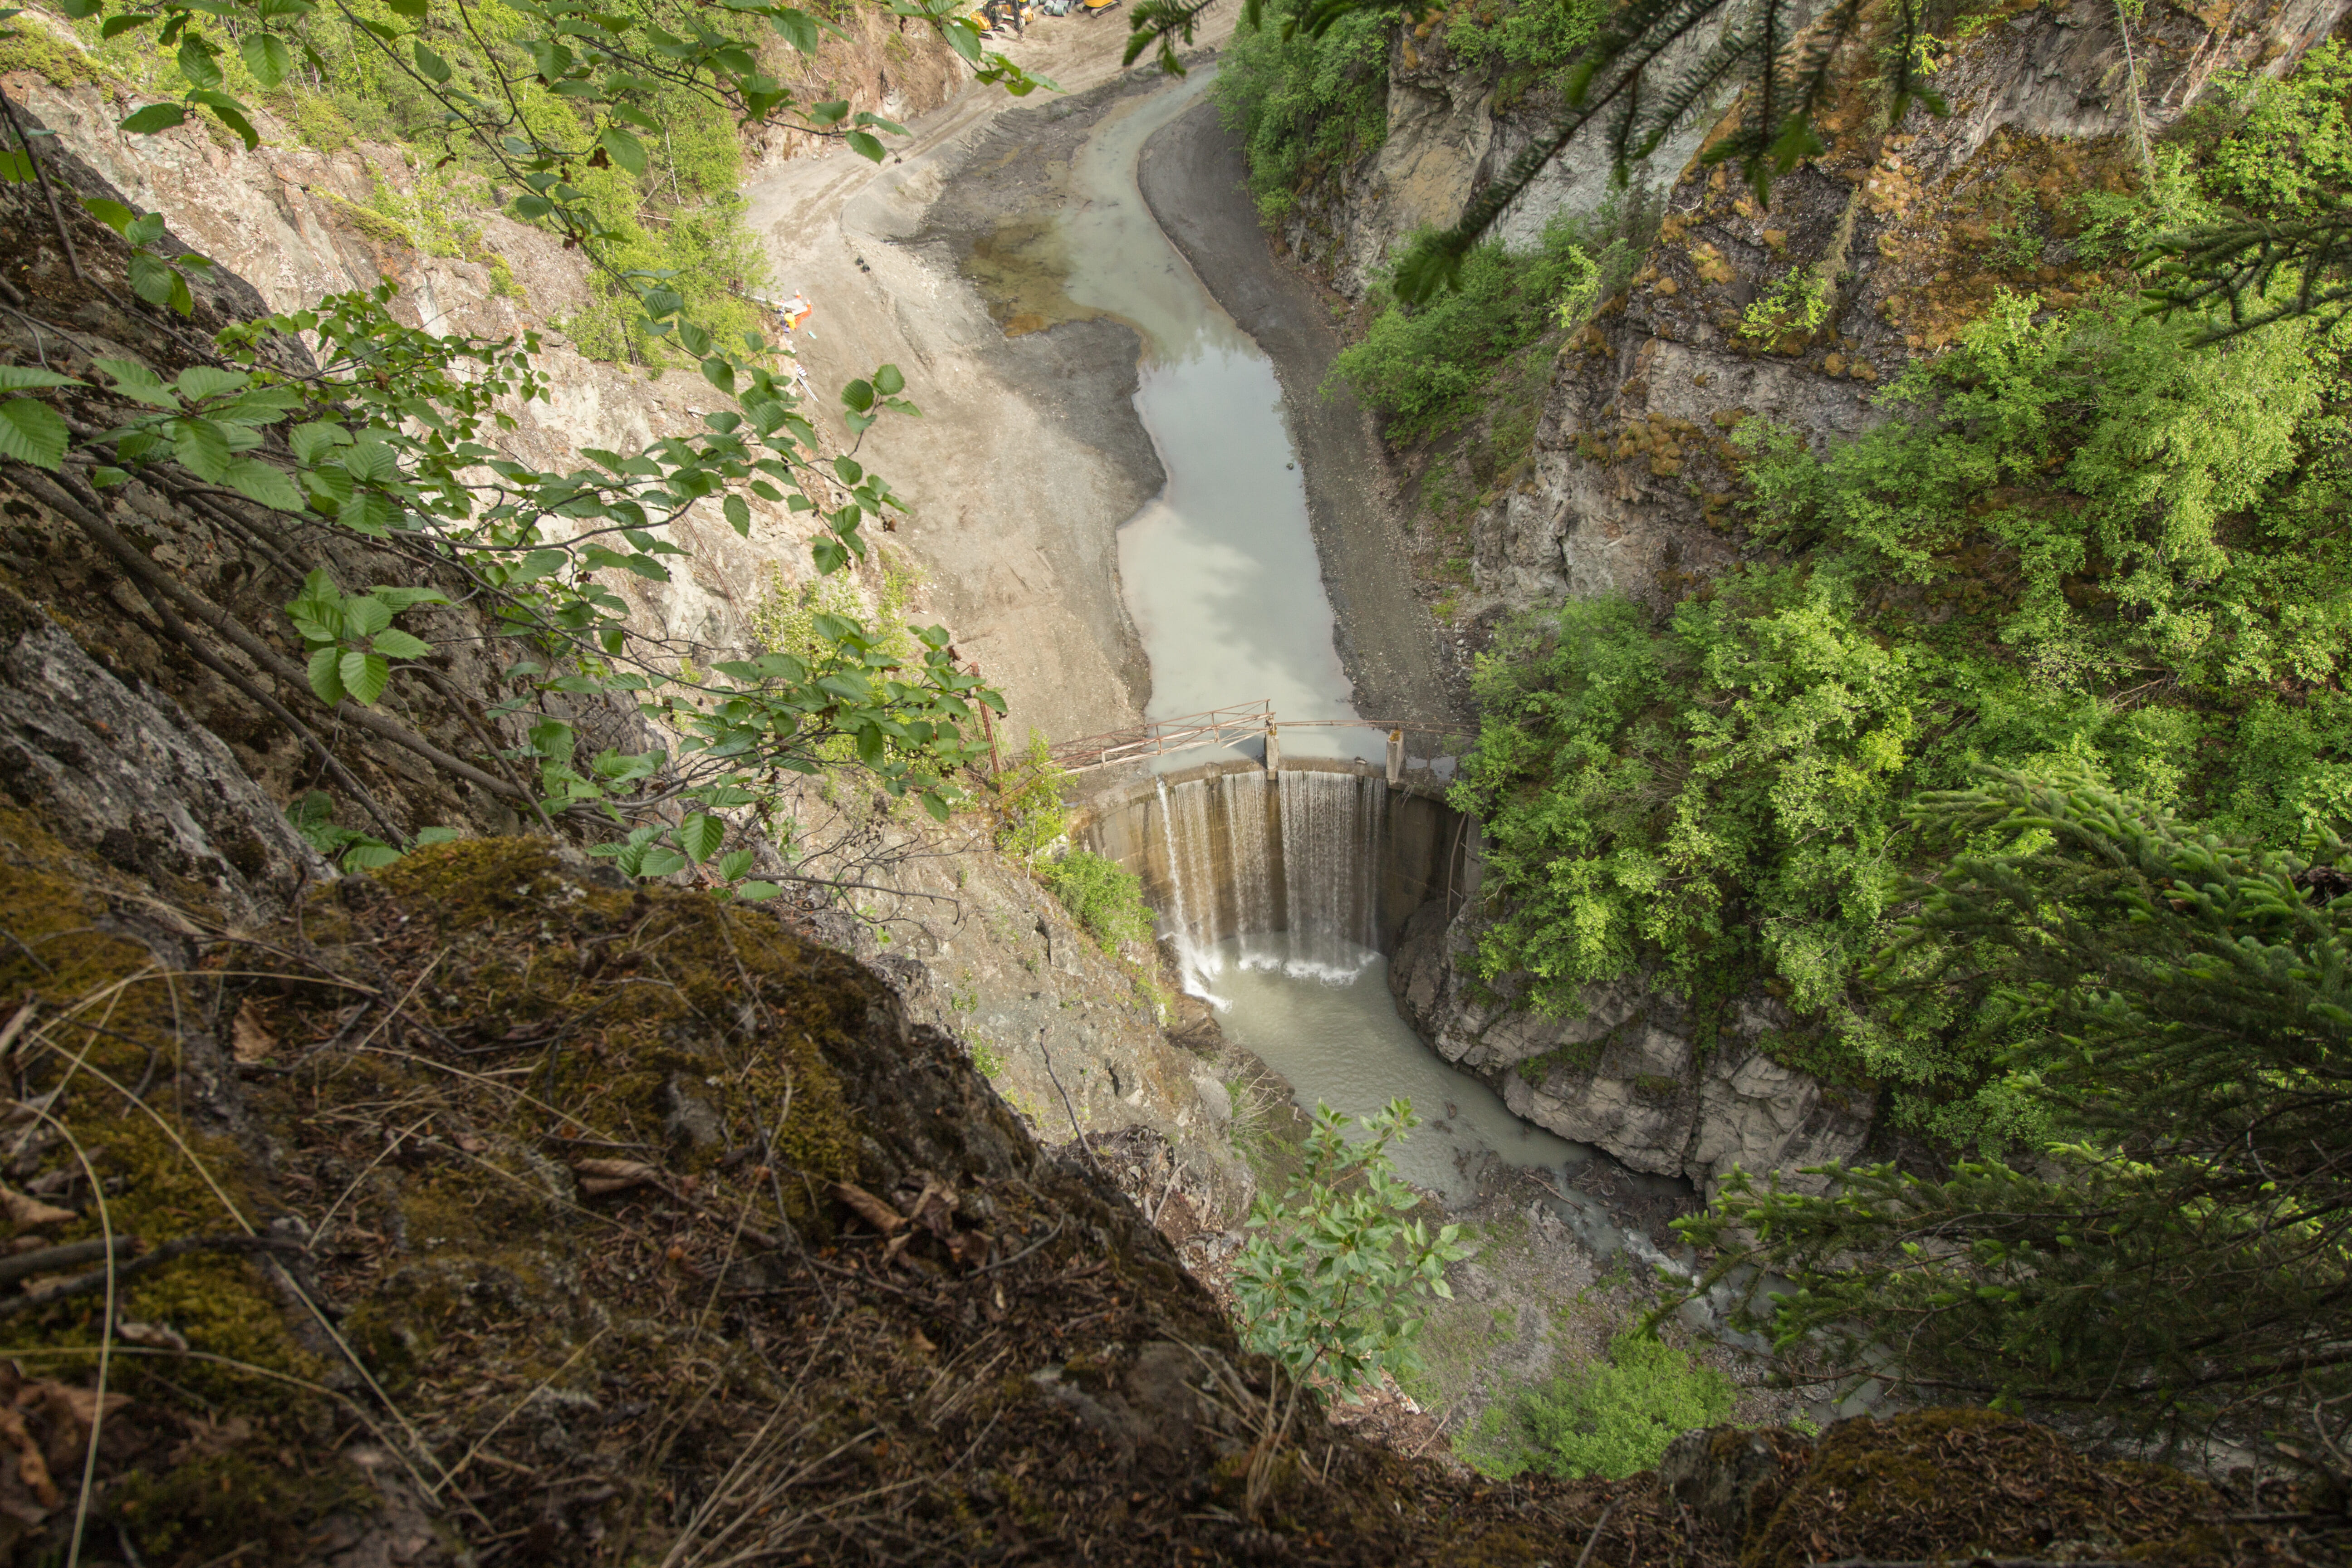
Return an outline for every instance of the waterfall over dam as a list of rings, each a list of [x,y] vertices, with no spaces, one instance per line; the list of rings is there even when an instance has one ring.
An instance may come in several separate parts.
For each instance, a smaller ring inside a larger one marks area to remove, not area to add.
[[[1092,847],[1137,873],[1181,967],[1186,989],[1211,997],[1228,964],[1333,983],[1351,982],[1394,944],[1407,919],[1431,899],[1461,899],[1475,883],[1475,857],[1465,818],[1426,794],[1391,789],[1380,774],[1338,763],[1295,765],[1271,775],[1255,764],[1231,763],[1160,778],[1084,811],[1079,834]]]

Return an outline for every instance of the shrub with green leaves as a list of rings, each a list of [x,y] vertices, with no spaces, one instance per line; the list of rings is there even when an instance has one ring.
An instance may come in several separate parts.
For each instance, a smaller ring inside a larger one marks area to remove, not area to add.
[[[2352,50],[2331,38],[2306,52],[2291,77],[2280,81],[2259,72],[2231,76],[2221,82],[2235,126],[2212,147],[2204,184],[2213,197],[2247,211],[2284,216],[2307,215],[2334,205],[2352,193]]]
[[[1036,862],[1034,875],[1107,952],[1114,952],[1126,941],[1149,942],[1155,930],[1152,916],[1143,900],[1139,878],[1115,861],[1083,848],[1071,848],[1057,858]]]
[[[1474,1430],[1456,1444],[1456,1452],[1486,1475],[1504,1479],[1530,1470],[1568,1479],[1619,1479],[1655,1466],[1667,1446],[1683,1432],[1723,1424],[1731,1417],[1737,1392],[1727,1375],[1648,1335],[1630,1331],[1612,1341],[1606,1358],[1559,1374],[1483,1412]]]
[[[1351,159],[1378,147],[1385,136],[1388,55],[1395,9],[1384,6],[1360,9],[1339,19],[1319,37],[1297,25],[1308,10],[1305,0],[1271,0],[1262,19],[1238,27],[1223,50],[1213,91],[1227,127],[1242,134],[1252,191],[1268,221],[1287,210],[1303,178],[1315,167]]]
[[[1645,973],[1712,1006],[1728,1000],[1722,977],[1752,973],[1794,1010],[1799,1026],[1772,1045],[1787,1060],[1888,1085],[1898,1117],[1967,1140],[2026,1132],[1990,1082],[1984,1050],[1924,1014],[1895,1021],[1853,985],[1858,967],[1888,939],[1904,874],[1920,863],[1905,811],[1921,791],[1964,786],[1979,765],[2070,761],[2233,832],[2287,840],[2352,808],[2352,709],[2337,689],[2352,661],[2352,555],[2337,522],[2348,496],[2345,428],[2325,398],[2340,372],[2331,343],[2296,326],[2196,351],[2193,328],[2099,307],[2056,314],[2011,297],[1880,395],[1892,418],[1861,438],[1819,450],[1760,421],[1744,426],[1751,531],[1778,555],[1727,573],[1661,618],[1623,600],[1580,601],[1516,634],[1479,667],[1483,736],[1454,797],[1482,818],[1501,912],[1481,940],[1482,972],[1517,977],[1534,1005],[1573,1014],[1590,984]]]
[[[1487,4],[1462,7],[1448,14],[1441,33],[1445,47],[1461,64],[1500,68],[1506,89],[1553,79],[1573,62],[1581,47],[1594,37],[1609,8],[1596,0],[1492,0]]]
[[[1448,427],[1475,410],[1504,363],[1517,353],[1574,323],[1562,318],[1562,305],[1577,300],[1587,310],[1627,268],[1632,247],[1591,237],[1607,227],[1560,218],[1549,225],[1533,253],[1513,254],[1498,244],[1482,246],[1466,257],[1458,290],[1444,293],[1413,310],[1391,302],[1374,321],[1363,340],[1341,352],[1333,363],[1332,377],[1386,416],[1384,430],[1392,439],[1404,440]]]
[[[1786,339],[1809,340],[1827,321],[1832,294],[1830,282],[1811,267],[1797,267],[1782,276],[1774,286],[1750,303],[1743,313],[1737,335],[1750,343],[1769,346]]]
[[[331,795],[325,790],[311,790],[297,799],[287,810],[288,822],[311,848],[333,860],[348,875],[388,866],[401,858],[404,850],[371,835],[336,823],[337,805]],[[413,848],[457,841],[465,836],[457,830],[441,826],[419,829],[411,839]]]
[[[995,840],[999,848],[1034,866],[1042,855],[1066,839],[1071,821],[1066,795],[1071,775],[1054,763],[1045,736],[1033,730],[1026,748],[1010,770],[999,778],[997,805],[1002,821]]]
[[[1349,1139],[1346,1118],[1319,1102],[1302,1150],[1303,1163],[1279,1200],[1261,1193],[1245,1225],[1252,1236],[1236,1257],[1233,1276],[1244,1348],[1276,1358],[1297,1386],[1320,1386],[1341,1401],[1376,1386],[1383,1373],[1415,1367],[1421,1320],[1412,1309],[1415,1299],[1452,1297],[1444,1267],[1470,1254],[1454,1224],[1432,1229],[1424,1220],[1404,1218],[1422,1205],[1420,1194],[1396,1176],[1387,1149],[1420,1122],[1408,1101],[1398,1098],[1376,1116],[1359,1120],[1360,1139]]]

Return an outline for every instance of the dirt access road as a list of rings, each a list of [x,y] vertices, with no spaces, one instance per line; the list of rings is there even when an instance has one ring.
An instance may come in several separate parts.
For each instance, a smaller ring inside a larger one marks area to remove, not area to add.
[[[1061,291],[1056,215],[1068,207],[1068,161],[1110,107],[1165,84],[1155,71],[1119,71],[1127,20],[1113,16],[1042,20],[1006,51],[1067,89],[1023,100],[978,86],[910,126],[914,135],[880,168],[845,153],[786,163],[747,186],[752,226],[769,247],[780,289],[805,293],[816,310],[797,348],[824,406],[841,382],[897,363],[924,417],[884,420],[857,454],[887,477],[911,510],[887,542],[915,556],[929,583],[928,606],[1011,701],[1005,731],[1016,744],[1032,726],[1057,741],[1136,722],[1150,692],[1150,675],[1118,589],[1116,530],[1164,484],[1160,460],[1132,405],[1141,342],[1129,325],[1072,303]],[[1275,356],[1303,460],[1324,573],[1340,618],[1339,647],[1365,712],[1434,717],[1444,712],[1429,618],[1403,584],[1402,544],[1369,476],[1381,467],[1368,425],[1351,407],[1328,408],[1316,396],[1336,340],[1316,292],[1272,258],[1213,119],[1193,114],[1156,139],[1145,160],[1150,204],[1221,301]],[[1203,29],[1204,52],[1229,36],[1236,5]],[[1225,273],[1250,282],[1235,299]]]

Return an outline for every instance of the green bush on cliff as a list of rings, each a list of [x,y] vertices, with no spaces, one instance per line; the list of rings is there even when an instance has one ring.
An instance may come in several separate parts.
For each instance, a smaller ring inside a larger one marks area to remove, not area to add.
[[[1150,942],[1154,931],[1153,918],[1142,897],[1140,879],[1113,859],[1067,844],[1071,820],[1066,794],[1071,775],[1053,763],[1046,737],[1033,730],[1027,748],[999,782],[997,803],[1000,819],[994,840],[999,850],[1017,858],[1107,952],[1115,953],[1124,941]]]
[[[1485,1411],[1473,1431],[1457,1443],[1456,1452],[1486,1475],[1504,1479],[1530,1470],[1571,1479],[1619,1479],[1654,1467],[1675,1436],[1729,1420],[1736,1393],[1728,1376],[1649,1336],[1629,1332],[1612,1342],[1607,1357],[1558,1375]]]
[[[2332,346],[2297,327],[2191,353],[2192,329],[2098,308],[2048,317],[2030,300],[2009,300],[1881,396],[1895,417],[1863,437],[1816,453],[1787,430],[1747,426],[1751,529],[1777,555],[1726,574],[1661,617],[1626,600],[1580,601],[1511,637],[1479,666],[1483,737],[1454,798],[1486,824],[1488,876],[1504,895],[1479,952],[1487,975],[1518,974],[1536,1006],[1572,1014],[1586,985],[1648,972],[1685,991],[1753,964],[1801,1021],[1775,1047],[1792,1061],[1893,1085],[1899,1116],[1961,1139],[2032,1136],[2032,1115],[1989,1078],[1986,1048],[1925,1014],[1895,1020],[1854,983],[1858,969],[1888,939],[1904,874],[1923,863],[1905,812],[1924,791],[1964,787],[1981,765],[2078,765],[2231,834],[2279,844],[2352,815],[2352,554],[2337,521],[2352,492],[2345,425],[2324,395],[2340,372]]]
[[[1037,863],[1035,876],[1107,952],[1115,952],[1124,941],[1150,942],[1154,929],[1152,915],[1143,900],[1139,878],[1111,859],[1083,848],[1071,848],[1057,858]]]
[[[2237,122],[2211,151],[2206,184],[2212,195],[2236,206],[2273,215],[2305,216],[2337,205],[2352,189],[2352,52],[2332,38],[2308,51],[2289,79],[2276,81],[2256,71],[2224,82]]]
[[[1449,12],[1443,25],[1443,42],[1463,64],[1501,68],[1506,89],[1529,78],[1549,78],[1570,65],[1585,44],[1592,39],[1610,7],[1594,0],[1488,0]]]
[[[1560,217],[1549,225],[1533,252],[1512,253],[1497,243],[1478,247],[1465,259],[1459,289],[1439,295],[1415,310],[1390,302],[1360,342],[1341,352],[1333,363],[1332,379],[1351,388],[1365,403],[1387,416],[1385,430],[1394,439],[1407,439],[1446,427],[1476,410],[1506,361],[1560,329],[1562,302],[1581,300],[1589,309],[1630,266],[1631,247],[1594,236],[1597,226]]]
[[[1318,38],[1291,27],[1306,15],[1306,0],[1270,0],[1260,26],[1238,27],[1224,50],[1213,92],[1227,127],[1242,133],[1253,195],[1269,222],[1287,211],[1306,174],[1331,163],[1349,160],[1379,146],[1385,135],[1388,58],[1395,7],[1373,7],[1346,15]]]

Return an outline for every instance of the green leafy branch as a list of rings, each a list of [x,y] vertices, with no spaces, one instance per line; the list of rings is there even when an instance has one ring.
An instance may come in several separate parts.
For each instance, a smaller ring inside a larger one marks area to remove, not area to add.
[[[821,648],[808,660],[781,654],[697,672],[694,652],[634,628],[614,574],[668,582],[669,527],[698,504],[719,508],[738,533],[749,533],[754,499],[814,515],[824,527],[811,550],[819,573],[840,572],[866,554],[863,522],[900,505],[883,479],[826,445],[756,332],[728,344],[683,317],[684,299],[656,271],[615,269],[599,252],[605,232],[570,178],[575,163],[639,169],[652,88],[682,85],[733,104],[749,121],[787,113],[877,159],[894,124],[836,103],[803,104],[760,72],[746,45],[696,20],[593,16],[576,6],[522,4],[521,47],[541,88],[610,114],[589,149],[541,142],[506,77],[496,98],[476,94],[423,39],[343,12],[379,47],[406,43],[401,64],[523,188],[518,216],[550,221],[628,288],[644,310],[643,331],[685,352],[737,406],[635,453],[584,452],[591,468],[539,470],[501,449],[512,404],[547,396],[533,337],[495,343],[423,332],[391,317],[389,286],[224,331],[217,345],[230,363],[193,367],[171,381],[128,359],[98,363],[110,384],[19,381],[25,390],[72,387],[140,406],[72,458],[97,485],[130,483],[170,464],[277,511],[351,531],[404,555],[442,589],[386,588],[352,596],[318,573],[289,608],[308,647],[307,684],[322,701],[373,707],[431,644],[391,619],[417,603],[476,606],[517,647],[507,674],[521,689],[489,711],[528,724],[528,742],[498,759],[536,770],[535,809],[607,822],[625,834],[615,858],[641,867],[702,866],[720,847],[699,839],[722,811],[773,822],[784,774],[818,773],[837,739],[894,795],[911,794],[941,819],[960,795],[951,779],[978,754],[964,732],[982,703],[1003,710],[1003,699],[955,668],[944,628],[923,629],[916,656],[844,616],[820,618]],[[250,138],[241,106],[218,101],[221,47],[205,29],[235,23],[248,68],[267,87],[291,69],[310,0],[207,0],[107,15],[104,1],[78,6],[109,36],[154,24],[192,89],[181,105],[151,105],[127,123],[134,132],[162,130],[203,108]],[[162,223],[110,206],[92,208],[125,238],[141,297],[188,312],[199,258],[155,253]],[[631,705],[672,744],[582,760],[570,712],[610,700]],[[10,457],[54,469],[68,459],[70,428],[43,401],[3,405]],[[917,416],[897,368],[886,365],[845,389],[838,413],[854,437],[887,413]],[[978,31],[947,4],[893,6],[930,22],[982,74],[1020,93],[1042,83],[977,50]],[[795,49],[815,48],[820,24],[791,7],[734,5],[733,17],[768,21]],[[264,350],[276,334],[310,336],[324,364],[315,376],[288,374]],[[427,6],[413,0],[393,13],[422,23]]]
[[[391,625],[394,616],[417,603],[448,604],[447,596],[431,588],[378,587],[360,595],[343,595],[324,567],[311,572],[300,595],[287,605],[288,614],[307,645],[310,685],[321,702],[332,707],[348,696],[364,705],[374,703],[391,680],[391,660],[422,658],[431,652],[430,644]]]
[[[1274,1458],[1304,1387],[1318,1384],[1340,1400],[1376,1387],[1384,1373],[1416,1367],[1420,1318],[1410,1309],[1416,1298],[1452,1298],[1444,1266],[1470,1255],[1454,1224],[1432,1230],[1423,1220],[1403,1218],[1421,1205],[1421,1195],[1396,1176],[1388,1148],[1420,1122],[1402,1098],[1359,1123],[1364,1141],[1349,1140],[1345,1117],[1318,1102],[1301,1165],[1279,1202],[1261,1194],[1245,1225],[1253,1234],[1235,1258],[1233,1279],[1244,1348],[1272,1357],[1290,1377],[1286,1402],[1278,1387],[1268,1394],[1266,1422],[1248,1477],[1248,1511],[1255,1515],[1270,1481]]]
[[[165,225],[160,214],[136,215],[121,204],[100,198],[84,198],[81,205],[123,238],[132,250],[127,278],[134,295],[151,304],[169,308],[184,318],[194,312],[194,299],[187,273],[209,274],[213,265],[207,257],[183,251],[168,257],[154,246],[165,234]]]
[[[1409,1309],[1414,1297],[1451,1298],[1444,1265],[1470,1255],[1454,1224],[1432,1230],[1424,1220],[1404,1218],[1421,1205],[1421,1194],[1395,1175],[1388,1148],[1420,1122],[1408,1101],[1399,1098],[1374,1117],[1360,1119],[1361,1142],[1349,1140],[1347,1119],[1320,1104],[1303,1150],[1305,1163],[1278,1202],[1261,1194],[1245,1226],[1253,1234],[1237,1257],[1234,1277],[1246,1347],[1276,1359],[1298,1386],[1319,1381],[1343,1399],[1376,1386],[1383,1372],[1416,1365],[1419,1320]]]

